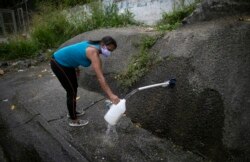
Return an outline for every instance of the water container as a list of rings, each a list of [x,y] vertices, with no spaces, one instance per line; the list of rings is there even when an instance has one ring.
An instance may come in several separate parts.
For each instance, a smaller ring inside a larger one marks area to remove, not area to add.
[[[116,125],[116,124],[118,121],[122,116],[126,110],[126,101],[125,99],[121,99],[119,103],[117,105],[113,104],[110,107],[109,111],[105,114],[104,119],[111,125]]]

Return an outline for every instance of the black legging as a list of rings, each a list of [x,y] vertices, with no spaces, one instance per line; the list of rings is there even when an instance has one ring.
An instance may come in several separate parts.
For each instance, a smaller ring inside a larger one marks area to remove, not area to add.
[[[76,98],[78,85],[77,80],[75,68],[70,68],[60,65],[53,57],[50,62],[52,70],[60,82],[62,86],[63,86],[67,93],[67,106],[69,114],[71,119],[74,120],[77,118],[76,115]]]

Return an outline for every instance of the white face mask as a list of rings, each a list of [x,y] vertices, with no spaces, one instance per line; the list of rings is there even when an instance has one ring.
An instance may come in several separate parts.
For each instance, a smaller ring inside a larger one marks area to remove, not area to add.
[[[111,54],[111,53],[107,48],[106,46],[102,47],[101,48],[101,52],[105,57],[109,57]]]

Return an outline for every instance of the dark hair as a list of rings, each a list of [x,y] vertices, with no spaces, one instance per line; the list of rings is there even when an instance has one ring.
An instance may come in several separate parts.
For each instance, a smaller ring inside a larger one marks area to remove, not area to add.
[[[116,47],[114,48],[117,48],[117,44],[115,40],[110,36],[106,36],[102,38],[102,42],[106,45],[108,45],[112,44]]]
[[[112,44],[116,47],[114,48],[117,48],[117,44],[115,40],[110,36],[106,36],[104,37],[100,40],[90,40],[89,43],[94,44],[100,44],[102,41],[105,45],[109,45]]]

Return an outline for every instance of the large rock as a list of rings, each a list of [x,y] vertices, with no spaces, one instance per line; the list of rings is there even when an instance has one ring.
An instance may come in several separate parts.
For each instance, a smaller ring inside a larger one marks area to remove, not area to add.
[[[162,39],[158,40],[154,47],[152,48],[152,52],[157,52],[164,59],[161,63],[152,67],[148,75],[141,79],[133,88],[156,83],[175,77],[177,80],[177,85],[175,89],[170,89],[156,88],[143,92],[139,92],[127,100],[127,115],[134,122],[146,129],[161,137],[173,140],[176,144],[184,146],[185,148],[214,161],[250,161],[250,104],[249,100],[250,94],[250,88],[249,84],[250,80],[250,42],[249,1],[244,1],[238,2],[235,0],[224,1],[212,0],[205,0],[202,4],[199,12],[186,20],[189,24],[175,31],[166,34]],[[111,35],[118,41],[118,48],[110,59],[103,59],[104,69],[105,75],[113,90],[122,96],[123,95],[118,86],[114,77],[117,74],[126,69],[132,55],[138,53],[139,49],[135,44],[139,43],[144,35],[155,35],[155,32],[150,32],[137,28],[124,28],[120,29],[102,29],[82,34],[68,41],[63,46],[86,39],[99,39],[106,35]],[[96,79],[91,69],[83,71],[79,81],[81,86],[87,89],[101,92]]]
[[[194,25],[189,25],[170,33],[166,34],[164,38],[158,41],[152,50],[157,51],[165,60],[160,64],[155,66],[147,76],[138,83],[138,86],[146,85],[164,81],[167,78],[176,77],[178,86],[174,89],[164,89],[160,88],[138,93],[127,101],[128,116],[131,117],[132,121],[140,124],[145,128],[162,137],[173,139],[176,143],[216,161],[227,161],[230,159],[234,161],[249,161],[250,157],[250,104],[249,100],[250,94],[250,88],[249,84],[250,80],[250,23],[247,21],[240,21],[232,16],[232,18],[206,22],[198,23]]]
[[[229,17],[233,16],[237,18],[242,19],[242,16],[249,15],[250,13],[250,1],[248,0],[203,0],[202,3],[200,3],[194,12],[188,17],[183,20],[183,23],[192,23],[201,21],[205,21],[215,19],[222,17]]]

